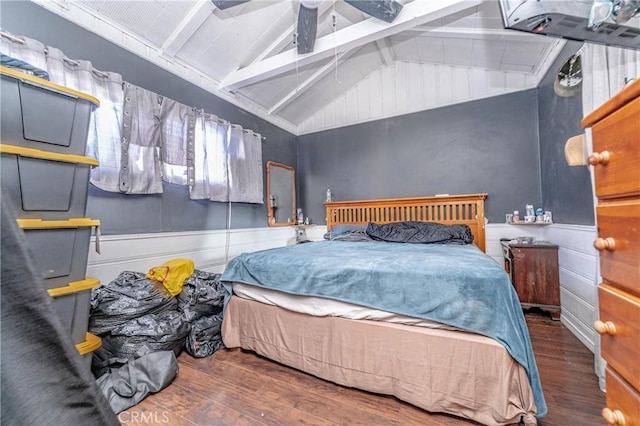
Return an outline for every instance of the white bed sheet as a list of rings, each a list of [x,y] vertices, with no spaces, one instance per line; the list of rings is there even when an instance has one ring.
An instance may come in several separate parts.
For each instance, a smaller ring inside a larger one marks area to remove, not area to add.
[[[439,329],[454,330],[460,329],[432,321],[383,311],[339,301],[310,296],[301,296],[234,282],[233,287],[233,293],[239,297],[284,308],[288,310],[314,316],[331,316],[357,320],[370,320]]]

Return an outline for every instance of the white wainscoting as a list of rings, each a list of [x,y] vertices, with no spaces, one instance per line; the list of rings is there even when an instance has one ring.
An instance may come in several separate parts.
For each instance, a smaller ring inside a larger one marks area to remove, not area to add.
[[[543,239],[543,226],[523,225],[511,225],[504,223],[490,224],[485,225],[485,252],[500,264],[503,265],[503,256],[502,247],[500,241],[501,238],[514,239],[518,237],[534,237],[537,239]]]
[[[544,238],[559,245],[559,257],[562,313],[561,318],[562,323],[588,348],[594,353],[597,340],[593,324],[597,317],[597,290],[599,271],[599,258],[597,252],[593,246],[593,242],[598,234],[595,226],[589,226],[554,224],[544,228]]]
[[[213,272],[222,272],[228,260],[244,252],[249,252],[287,245],[295,243],[295,231],[293,227],[275,227],[271,228],[235,229],[228,232],[223,230],[137,234],[100,237],[100,254],[90,249],[87,271],[87,275],[98,279],[102,282],[110,282],[122,271],[146,272],[152,267],[174,258],[187,258],[193,260],[197,269]]]
[[[104,236],[100,238],[101,255],[91,250],[89,257],[87,275],[97,278],[102,282],[112,281],[122,271],[145,272],[152,267],[174,258],[188,258],[194,261],[196,268],[211,272],[222,272],[228,260],[244,252],[251,252],[295,243],[295,227],[275,227],[270,228],[235,229],[228,232],[224,230],[139,234]],[[559,245],[559,258],[562,312],[561,321],[593,352],[596,338],[592,325],[597,315],[597,294],[598,258],[592,243],[596,235],[596,226],[583,226],[555,224],[543,227],[500,224],[487,224],[486,229],[486,253],[502,266],[503,260],[500,239],[529,236],[553,242]],[[307,239],[314,241],[321,240],[327,226],[318,225],[306,228]]]

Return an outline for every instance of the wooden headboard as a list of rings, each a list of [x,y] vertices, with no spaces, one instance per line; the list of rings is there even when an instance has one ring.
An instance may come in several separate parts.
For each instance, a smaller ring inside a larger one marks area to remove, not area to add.
[[[459,195],[385,199],[349,201],[325,202],[327,225],[327,230],[331,230],[333,226],[340,224],[365,224],[370,222],[379,223],[385,223],[403,221],[423,221],[436,222],[444,224],[465,224],[469,226],[474,236],[474,242],[481,250],[485,252],[485,228],[484,201],[487,197],[486,193]]]

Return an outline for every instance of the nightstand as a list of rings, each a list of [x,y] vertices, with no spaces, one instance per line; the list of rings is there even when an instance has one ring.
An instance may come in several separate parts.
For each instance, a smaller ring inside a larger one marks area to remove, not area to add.
[[[559,320],[561,311],[559,285],[558,245],[544,241],[522,242],[513,240],[502,242],[505,265],[505,269],[509,274],[524,310],[534,307],[549,312],[553,320]]]

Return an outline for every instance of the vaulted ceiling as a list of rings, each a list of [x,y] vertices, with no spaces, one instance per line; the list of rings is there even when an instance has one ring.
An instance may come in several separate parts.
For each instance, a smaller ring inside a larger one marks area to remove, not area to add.
[[[299,3],[291,0],[253,0],[221,11],[209,0],[32,0],[38,4],[72,21],[225,99],[295,134],[301,134],[408,113],[455,103],[536,87],[563,46],[563,40],[504,29],[498,0],[398,0],[404,7],[392,24],[370,17],[342,0],[326,0],[319,5],[317,42],[312,53],[298,54],[294,41]]]

